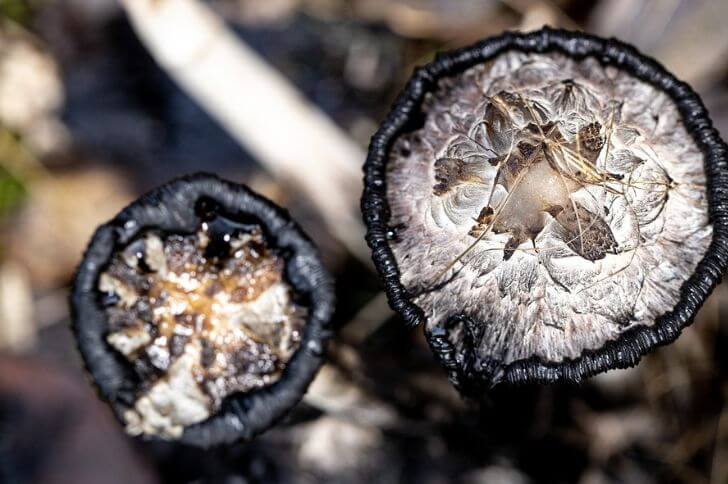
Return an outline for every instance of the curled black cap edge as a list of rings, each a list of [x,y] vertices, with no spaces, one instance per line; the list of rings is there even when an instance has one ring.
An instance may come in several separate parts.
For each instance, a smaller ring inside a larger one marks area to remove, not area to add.
[[[633,367],[652,348],[675,341],[683,328],[691,324],[699,308],[721,279],[728,265],[728,148],[714,127],[700,98],[689,85],[677,79],[655,60],[642,54],[634,47],[615,39],[606,39],[584,33],[546,28],[528,33],[509,32],[483,40],[471,46],[438,55],[434,61],[422,67],[417,68],[379,129],[372,137],[364,167],[364,190],[361,201],[361,209],[367,229],[366,240],[372,251],[372,258],[382,280],[391,307],[402,316],[408,325],[417,326],[426,320],[422,310],[412,302],[410,295],[400,281],[400,272],[388,242],[390,208],[386,198],[386,167],[388,155],[394,140],[417,122],[422,101],[440,78],[456,74],[511,50],[527,53],[559,52],[574,58],[594,57],[603,64],[617,67],[665,92],[675,103],[686,128],[703,154],[706,173],[710,221],[713,227],[713,239],[706,254],[690,278],[682,285],[680,298],[674,308],[658,318],[653,326],[634,328],[598,350],[584,352],[579,358],[556,363],[547,363],[535,357],[505,365],[493,361],[472,363],[472,355],[457,355],[444,334],[425,332],[434,353],[446,369],[451,380],[464,394],[503,382],[514,384],[523,383],[579,382],[585,378],[609,369]]]
[[[122,210],[116,217],[96,230],[77,270],[70,296],[72,328],[87,371],[100,397],[109,403],[119,420],[133,388],[129,388],[130,365],[105,342],[108,323],[96,296],[97,279],[118,245],[126,243],[146,228],[156,228],[171,232],[193,232],[199,223],[193,204],[201,197],[207,197],[217,202],[228,213],[250,215],[259,220],[271,244],[281,250],[286,260],[286,277],[296,293],[306,298],[310,306],[305,330],[300,347],[293,355],[279,380],[270,386],[249,393],[232,395],[225,399],[220,411],[203,422],[186,427],[178,443],[206,448],[248,440],[272,426],[299,402],[324,359],[326,342],[332,335],[330,319],[334,309],[333,280],[323,266],[315,246],[285,210],[241,185],[226,181],[210,174],[199,173],[174,180],[147,193]],[[160,441],[155,437],[144,436],[145,440]]]

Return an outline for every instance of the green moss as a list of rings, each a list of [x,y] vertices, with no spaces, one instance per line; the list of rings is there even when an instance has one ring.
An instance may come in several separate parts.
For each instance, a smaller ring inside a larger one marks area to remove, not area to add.
[[[6,216],[15,208],[20,204],[27,194],[26,188],[23,182],[8,172],[4,167],[0,165],[0,220]]]
[[[11,20],[20,24],[27,26],[30,22],[34,13],[33,2],[26,0],[0,0],[0,17]]]

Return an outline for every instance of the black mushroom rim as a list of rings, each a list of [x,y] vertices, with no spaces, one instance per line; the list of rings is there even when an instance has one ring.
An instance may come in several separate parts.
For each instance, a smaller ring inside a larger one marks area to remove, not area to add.
[[[475,393],[496,383],[575,381],[608,369],[633,366],[653,347],[673,341],[690,322],[726,269],[728,177],[725,145],[714,128],[699,97],[656,62],[620,41],[547,28],[527,34],[508,33],[441,56],[415,73],[371,142],[367,159],[362,209],[374,262],[384,282],[391,306],[411,325],[424,324],[429,344],[462,393]]]
[[[207,447],[248,439],[270,427],[299,401],[322,362],[326,340],[330,337],[329,320],[333,307],[333,283],[320,262],[316,249],[287,212],[244,187],[205,173],[177,179],[144,195],[95,232],[77,272],[71,298],[73,325],[80,353],[101,397],[109,402],[129,434]]]

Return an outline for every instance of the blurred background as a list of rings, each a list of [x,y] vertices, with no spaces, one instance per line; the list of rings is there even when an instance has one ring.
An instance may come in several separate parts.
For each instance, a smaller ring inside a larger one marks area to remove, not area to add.
[[[387,307],[364,246],[357,207],[367,142],[416,65],[429,61],[436,52],[465,45],[507,29],[530,30],[546,24],[621,38],[653,56],[699,92],[724,138],[728,131],[728,2],[719,0],[61,0],[0,0],[0,483],[274,483],[581,483],[728,483],[728,354],[720,351],[728,342],[728,288],[721,284],[678,341],[647,356],[637,368],[606,373],[578,386],[498,388],[477,403],[460,400],[431,356],[420,329],[406,329]],[[87,382],[69,329],[68,286],[92,231],[144,191],[180,175],[202,170],[243,182],[289,209],[321,247],[325,262],[338,279],[337,340],[331,347],[331,362],[323,368],[303,403],[280,425],[248,445],[208,452],[129,440]]]

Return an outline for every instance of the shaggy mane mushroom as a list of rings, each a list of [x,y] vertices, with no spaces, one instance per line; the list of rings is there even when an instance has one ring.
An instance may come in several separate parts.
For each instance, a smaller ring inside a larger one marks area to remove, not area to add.
[[[466,393],[501,382],[576,380],[608,369],[634,365],[652,347],[672,341],[691,320],[726,268],[725,186],[726,150],[695,93],[656,63],[624,44],[587,35],[547,29],[528,34],[506,34],[440,57],[417,71],[372,141],[367,162],[362,208],[374,259],[392,305],[410,324],[424,324],[429,342],[457,386]]]
[[[329,320],[333,307],[332,281],[322,266],[314,246],[285,211],[243,187],[204,173],[175,180],[146,194],[96,231],[79,267],[71,296],[74,331],[83,360],[102,398],[108,401],[129,434],[151,439],[173,440],[203,448],[248,439],[270,427],[298,402],[323,361],[324,346],[330,335]]]

